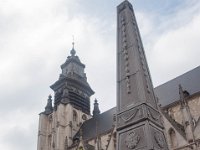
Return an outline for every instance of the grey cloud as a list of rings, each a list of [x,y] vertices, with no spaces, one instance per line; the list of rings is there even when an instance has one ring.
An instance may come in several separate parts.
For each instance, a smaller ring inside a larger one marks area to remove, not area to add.
[[[33,124],[27,129],[20,127],[14,126],[16,127],[10,128],[9,132],[8,132],[2,137],[2,141],[4,144],[8,149],[21,150],[27,150],[27,149],[31,150],[35,150],[36,148],[36,141],[32,139],[38,138],[37,137],[37,133],[32,133],[36,131],[36,127],[35,129],[36,124]]]

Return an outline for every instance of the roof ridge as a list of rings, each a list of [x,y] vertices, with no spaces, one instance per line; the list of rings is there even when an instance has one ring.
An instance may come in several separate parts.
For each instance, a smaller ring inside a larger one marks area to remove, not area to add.
[[[107,112],[113,110],[111,109],[116,109],[116,105],[115,107],[113,107],[101,113],[102,114],[106,113]]]

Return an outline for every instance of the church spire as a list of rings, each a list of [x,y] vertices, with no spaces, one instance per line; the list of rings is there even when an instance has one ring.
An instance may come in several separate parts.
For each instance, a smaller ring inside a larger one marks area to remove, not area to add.
[[[155,97],[152,83],[147,62],[140,35],[132,5],[128,1],[124,0],[117,8],[117,126],[118,142],[117,149],[120,150],[140,149],[151,150],[157,149],[168,150],[166,141],[164,135],[162,122]]]
[[[85,65],[81,62],[79,58],[76,54],[76,52],[74,48],[74,39],[72,43],[72,48],[70,52],[72,56],[68,56],[65,62],[61,66],[62,71],[60,75],[58,80],[52,85],[49,87],[54,90],[55,94],[54,101],[54,107],[56,111],[58,105],[62,104],[67,105],[65,104],[70,104],[74,106],[76,108],[83,111],[84,113],[89,114],[90,114],[90,96],[94,94],[94,92],[91,88],[87,80],[86,74],[84,70],[85,69]]]
[[[48,115],[48,114],[52,113],[53,109],[52,104],[52,96],[50,94],[48,97],[47,104],[45,108],[45,109],[44,113]]]
[[[94,104],[93,117],[99,116],[98,115],[100,114],[99,105],[97,101],[97,100],[96,98]]]

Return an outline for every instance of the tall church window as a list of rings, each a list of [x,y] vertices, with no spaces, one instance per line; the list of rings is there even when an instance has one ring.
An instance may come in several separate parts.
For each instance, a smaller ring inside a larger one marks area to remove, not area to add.
[[[51,133],[52,132],[52,128],[53,120],[52,115],[51,113],[48,117],[49,123],[48,128],[48,132]],[[51,140],[50,139],[50,141],[51,141]],[[51,145],[51,144],[50,143],[50,145]]]
[[[68,139],[66,135],[65,142],[65,150],[67,150],[68,146]]]
[[[74,109],[73,111],[73,121],[77,121],[77,116],[78,118],[77,113]]]
[[[52,135],[49,135],[48,138],[48,148],[51,149],[52,137]]]
[[[175,129],[170,128],[169,131],[169,135],[170,139],[171,147],[173,147],[173,148],[178,146],[178,143],[175,131],[173,130]]]

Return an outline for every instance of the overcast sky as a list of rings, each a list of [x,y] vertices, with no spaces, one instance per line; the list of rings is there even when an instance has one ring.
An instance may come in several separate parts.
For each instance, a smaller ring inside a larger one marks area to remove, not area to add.
[[[37,140],[38,114],[44,110],[48,95],[54,92],[48,87],[57,80],[61,72],[60,65],[64,63],[71,50],[72,44],[72,35],[75,35],[75,47],[77,54],[86,67],[85,71],[90,85],[95,92],[91,100],[92,109],[94,98],[98,99],[100,104],[100,108],[102,112],[116,105],[116,48],[116,6],[123,0],[0,0],[0,91],[0,149],[9,150],[36,150]],[[134,7],[149,65],[154,86],[157,86],[174,78],[200,65],[200,0],[167,0],[163,1],[151,0],[130,0]]]

